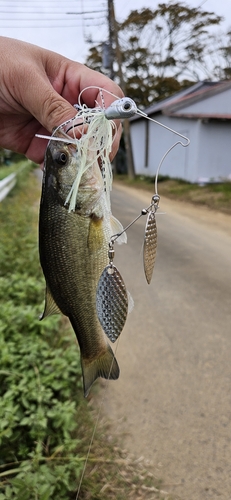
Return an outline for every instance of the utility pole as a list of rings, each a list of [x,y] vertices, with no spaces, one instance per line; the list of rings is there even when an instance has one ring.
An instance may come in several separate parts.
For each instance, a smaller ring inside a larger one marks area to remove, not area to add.
[[[114,76],[113,57],[113,11],[114,13],[113,1],[109,0],[108,1],[108,26],[109,34],[108,53],[108,63],[109,75],[112,80],[114,80]]]
[[[122,58],[121,53],[118,36],[118,29],[114,11],[114,4],[113,0],[108,0],[108,15],[109,37],[109,44],[110,62],[111,78],[114,79],[113,58],[113,40],[115,44],[115,50],[116,60],[118,67],[118,74],[119,78],[120,86],[126,97],[126,87],[125,82],[123,77],[122,66]],[[134,166],[132,151],[130,133],[130,123],[128,119],[124,119],[123,128],[125,147],[127,162],[128,175],[131,179],[135,177]]]

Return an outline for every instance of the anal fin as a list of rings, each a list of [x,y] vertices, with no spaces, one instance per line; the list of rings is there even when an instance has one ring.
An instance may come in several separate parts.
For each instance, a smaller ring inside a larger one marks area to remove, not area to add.
[[[84,396],[87,397],[89,393],[90,389],[92,385],[99,376],[106,379],[113,379],[115,380],[119,378],[119,374],[120,372],[118,364],[111,347],[107,344],[107,351],[102,355],[98,358],[90,362],[81,357],[81,361],[83,378],[84,392]]]
[[[39,319],[41,320],[48,316],[55,314],[60,314],[61,312],[59,308],[55,302],[48,286],[47,284],[46,288],[45,301],[45,305],[44,310]]]

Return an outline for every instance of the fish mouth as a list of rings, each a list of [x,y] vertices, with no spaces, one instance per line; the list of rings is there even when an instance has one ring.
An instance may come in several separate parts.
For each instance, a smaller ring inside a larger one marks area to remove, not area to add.
[[[84,122],[82,117],[77,116],[65,122],[58,127],[55,132],[61,131],[62,132],[70,137],[70,139],[78,140],[84,135],[87,133],[88,126],[89,125]]]

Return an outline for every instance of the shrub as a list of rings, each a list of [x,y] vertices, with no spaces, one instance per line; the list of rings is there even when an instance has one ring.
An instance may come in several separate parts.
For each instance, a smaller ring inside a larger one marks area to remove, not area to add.
[[[39,316],[43,308],[44,282],[38,261],[37,238],[37,208],[33,209],[35,193],[34,179],[27,178],[27,182],[23,184],[23,189],[16,191],[0,205],[1,226],[0,231],[0,427],[0,500],[12,499],[27,500],[67,499],[73,497],[82,468],[83,460],[78,451],[79,444],[78,429],[78,415],[82,410],[83,401],[80,363],[77,345],[65,319],[58,316],[53,316],[40,323]]]

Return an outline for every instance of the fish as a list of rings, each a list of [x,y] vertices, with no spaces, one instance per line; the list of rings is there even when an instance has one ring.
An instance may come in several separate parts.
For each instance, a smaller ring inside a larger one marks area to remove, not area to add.
[[[118,379],[120,371],[115,355],[108,342],[99,320],[96,308],[96,292],[99,279],[105,267],[108,263],[108,247],[111,236],[124,230],[121,223],[112,215],[108,201],[108,194],[105,189],[104,175],[97,159],[94,160],[94,151],[89,150],[87,154],[90,158],[89,167],[84,170],[78,182],[78,188],[74,206],[72,200],[72,211],[67,201],[75,183],[81,159],[81,152],[78,146],[78,140],[73,141],[60,125],[53,133],[52,137],[47,146],[45,156],[39,219],[39,249],[40,261],[46,283],[46,291],[44,311],[40,319],[43,319],[51,314],[61,313],[68,317],[75,333],[79,344],[83,380],[84,396],[88,396],[91,386],[98,377],[102,377],[106,379]]]

